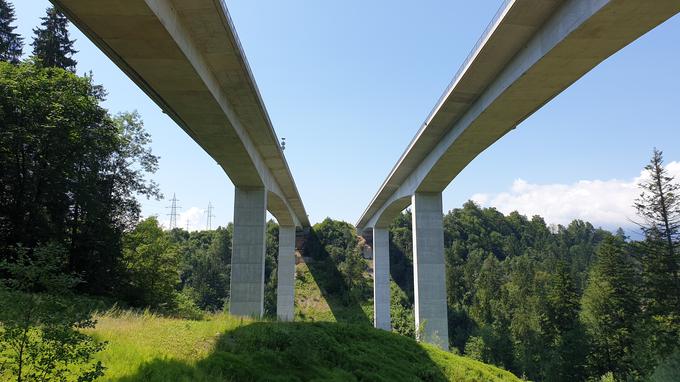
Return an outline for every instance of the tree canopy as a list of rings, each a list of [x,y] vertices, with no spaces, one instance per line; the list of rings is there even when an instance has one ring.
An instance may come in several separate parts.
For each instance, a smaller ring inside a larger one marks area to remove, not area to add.
[[[82,287],[92,292],[105,293],[116,286],[121,235],[138,221],[140,212],[137,196],[160,197],[156,184],[145,179],[145,174],[155,172],[158,159],[147,149],[150,139],[136,113],[127,113],[112,117],[100,104],[103,99],[100,90],[89,77],[79,77],[61,68],[45,68],[29,62],[16,65],[0,62],[0,182],[4,185],[0,189],[0,248],[22,245],[29,249],[52,240],[61,243],[69,250],[68,268],[83,275],[85,282]]]

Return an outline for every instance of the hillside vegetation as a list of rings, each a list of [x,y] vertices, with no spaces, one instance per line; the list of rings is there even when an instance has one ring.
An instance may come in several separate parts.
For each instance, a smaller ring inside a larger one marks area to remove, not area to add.
[[[305,381],[309,380],[352,381],[520,381],[515,375],[501,369],[424,344],[420,344],[408,337],[375,329],[371,325],[372,309],[371,300],[349,298],[340,293],[328,293],[342,287],[337,281],[333,264],[329,259],[315,260],[307,258],[308,263],[300,262],[296,267],[296,322],[288,323],[237,318],[224,313],[207,314],[201,321],[165,317],[148,312],[139,314],[118,310],[112,310],[97,317],[97,328],[86,331],[97,339],[109,344],[97,357],[107,368],[102,381]],[[364,274],[364,281],[370,281],[368,274]]]
[[[329,322],[305,322],[283,323],[237,319],[225,314],[214,314],[201,321],[166,318],[149,314],[136,314],[111,312],[98,317],[97,328],[88,331],[99,340],[108,341],[108,348],[97,356],[108,367],[102,381],[295,381],[318,380],[353,381],[520,381],[510,373],[488,365],[420,344],[409,338],[364,326]]]

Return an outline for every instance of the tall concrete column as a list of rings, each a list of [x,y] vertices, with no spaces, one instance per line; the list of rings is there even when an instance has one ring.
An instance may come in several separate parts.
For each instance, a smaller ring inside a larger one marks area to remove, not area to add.
[[[412,199],[413,263],[414,269],[415,320],[416,328],[419,332],[419,340],[435,344],[444,349],[448,349],[448,327],[444,251],[443,220],[441,193],[416,193]]]
[[[265,241],[267,193],[264,188],[237,188],[235,190],[234,221],[234,228],[232,244],[230,301],[230,310],[231,315],[261,317],[263,313],[264,293],[264,279]]]
[[[294,316],[294,294],[295,272],[295,236],[296,234],[294,226],[279,226],[279,247],[277,271],[277,315],[280,320],[287,321],[292,321]]]
[[[374,326],[380,329],[391,330],[390,303],[390,282],[389,259],[389,233],[388,229],[375,227],[373,230],[373,262],[374,284]]]

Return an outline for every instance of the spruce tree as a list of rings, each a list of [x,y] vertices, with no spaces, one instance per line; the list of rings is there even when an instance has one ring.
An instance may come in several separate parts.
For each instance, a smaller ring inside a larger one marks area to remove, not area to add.
[[[77,52],[73,47],[75,40],[69,39],[68,25],[68,21],[66,17],[54,7],[47,8],[47,15],[42,18],[41,28],[34,28],[34,39],[32,43],[33,49],[33,55],[40,60],[41,64],[46,67],[59,67],[75,73],[76,61],[71,57]]]
[[[23,42],[21,37],[17,33],[13,33],[16,27],[11,24],[15,21],[14,9],[12,5],[5,0],[0,0],[0,61],[6,61],[12,63],[18,63],[21,57]]]
[[[680,329],[680,254],[678,250],[680,239],[680,186],[664,167],[662,152],[655,149],[651,161],[645,168],[650,177],[639,183],[642,193],[635,203],[635,207],[642,220],[640,226],[646,238],[639,246],[642,256],[645,311],[656,325],[653,331],[654,349],[660,357],[668,356],[679,343]]]
[[[550,348],[545,350],[547,361],[542,367],[544,372],[543,379],[548,381],[563,382],[585,379],[585,373],[586,355],[588,351],[585,339],[583,326],[579,320],[578,314],[580,307],[579,294],[570,273],[568,266],[565,261],[560,260],[551,265],[551,271],[546,292],[546,311],[543,317],[544,335]]]
[[[634,205],[643,222],[639,223],[644,234],[648,237],[663,240],[666,252],[670,257],[674,256],[676,246],[680,240],[680,196],[678,192],[680,186],[663,166],[663,156],[661,151],[654,149],[653,156],[650,162],[645,168],[650,178],[642,181],[638,186],[643,190]]]
[[[581,302],[581,318],[589,338],[592,349],[588,357],[590,371],[592,376],[600,376],[612,371],[617,379],[625,380],[629,377],[640,374],[635,370],[636,364],[635,350],[637,346],[641,314],[637,271],[631,257],[624,249],[624,242],[614,237],[607,237],[598,249],[596,262],[590,271],[586,287]]]

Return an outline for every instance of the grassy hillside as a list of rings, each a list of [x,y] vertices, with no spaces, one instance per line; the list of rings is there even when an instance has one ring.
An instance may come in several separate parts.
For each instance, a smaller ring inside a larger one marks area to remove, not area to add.
[[[332,274],[333,266],[329,261],[322,262],[316,261],[308,264],[304,262],[296,265],[295,298],[295,321],[304,321],[309,322],[320,321],[352,323],[359,325],[372,326],[372,319],[373,311],[372,300],[362,300],[344,297],[339,293],[333,293],[332,288],[333,281],[340,278]]]
[[[108,348],[98,356],[107,366],[105,381],[301,381],[309,380],[363,381],[520,381],[515,376],[505,371],[428,346],[419,344],[409,338],[359,325],[325,322],[306,322],[284,323],[243,321],[223,314],[211,316],[202,321],[190,321],[158,317],[153,315],[109,314],[99,317],[97,328],[90,332],[98,338],[109,342]]]
[[[238,319],[225,314],[210,315],[205,320],[193,321],[161,317],[151,314],[134,314],[126,312],[110,312],[99,317],[96,329],[90,331],[94,336],[109,343],[107,349],[97,356],[108,367],[104,381],[132,382],[137,381],[303,381],[311,380],[366,381],[520,381],[509,372],[426,345],[420,344],[409,338],[371,328],[372,301],[338,296],[334,291],[338,286],[333,263],[321,261],[298,264],[296,270],[296,323],[283,323]]]

